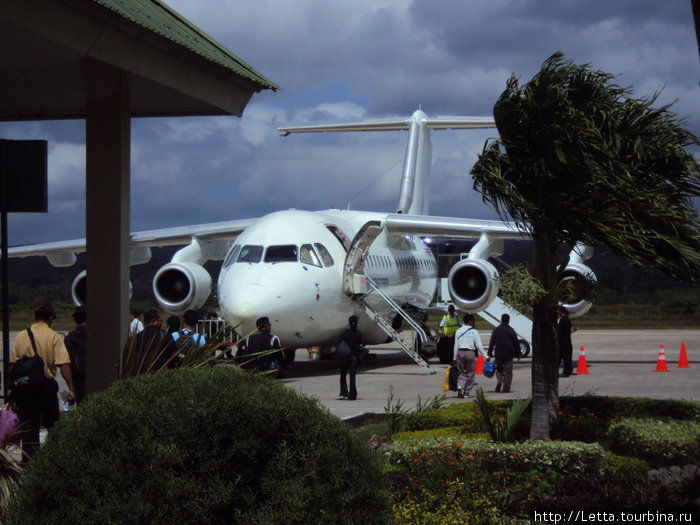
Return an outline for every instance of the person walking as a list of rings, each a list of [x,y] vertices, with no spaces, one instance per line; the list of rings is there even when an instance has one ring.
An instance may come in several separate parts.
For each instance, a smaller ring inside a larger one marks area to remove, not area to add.
[[[520,350],[516,331],[509,325],[510,317],[508,313],[501,316],[501,324],[493,329],[489,343],[488,352],[488,357],[495,357],[497,384],[495,388],[495,392],[502,392],[506,393],[510,392],[511,384],[513,376],[513,361],[516,356],[520,360]]]
[[[362,351],[361,343],[362,339],[362,333],[357,329],[358,319],[354,314],[348,318],[349,327],[343,330],[341,334],[339,345],[343,343],[349,347],[349,354],[341,361],[340,378],[340,392],[337,399],[356,400],[357,396],[356,381],[356,373],[357,363]],[[347,377],[349,375],[350,386],[348,390]]]
[[[77,325],[64,339],[64,343],[68,352],[70,360],[70,368],[76,395],[76,403],[79,404],[85,396],[86,346],[85,348],[86,336],[86,306],[77,306],[72,316]]]
[[[480,336],[475,327],[475,320],[473,314],[468,313],[463,316],[464,324],[456,331],[453,355],[453,365],[457,367],[458,376],[457,383],[457,394],[458,398],[468,398],[473,397],[471,390],[474,384],[474,377],[477,354],[481,354],[486,360],[490,360],[485,351],[481,342]]]
[[[49,430],[59,419],[58,386],[56,379],[56,369],[58,368],[69,389],[67,400],[72,405],[76,399],[71,370],[69,356],[62,337],[49,327],[56,318],[54,305],[49,302],[40,302],[34,313],[35,323],[29,328],[18,333],[14,341],[11,358],[10,378],[14,377],[11,372],[19,360],[37,355],[43,359],[43,383],[35,388],[12,383],[8,390],[8,398],[15,404],[20,422],[22,447],[26,455],[22,461],[28,461],[39,447],[39,436],[41,423]]]
[[[557,325],[557,329],[559,344],[560,359],[562,363],[562,372],[558,377],[568,377],[573,373],[572,362],[572,358],[573,348],[571,338],[571,333],[577,330],[572,327],[567,308],[563,306],[559,306],[559,317]]]
[[[438,342],[438,356],[441,363],[449,363],[451,360],[454,344],[454,335],[460,326],[460,321],[455,309],[454,305],[449,305],[447,314],[443,316],[440,322],[439,329],[441,336]]]
[[[282,377],[282,369],[286,366],[284,353],[281,349],[281,344],[279,338],[271,333],[271,323],[268,317],[260,317],[256,322],[258,332],[248,337],[245,342],[245,348],[241,356],[261,354],[254,358],[255,367],[258,371],[271,374],[276,378]],[[271,350],[280,350],[276,352],[268,352]]]

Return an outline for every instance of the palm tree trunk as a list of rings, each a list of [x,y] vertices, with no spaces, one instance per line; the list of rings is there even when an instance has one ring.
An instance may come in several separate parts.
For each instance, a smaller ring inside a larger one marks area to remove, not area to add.
[[[551,305],[540,303],[534,307],[532,340],[533,346],[532,369],[532,413],[530,439],[548,439],[551,419],[559,409],[558,390],[558,364],[559,360],[558,341],[554,320],[555,310]]]
[[[556,310],[557,306],[554,291],[556,283],[556,245],[554,236],[545,228],[534,226],[533,231],[533,274],[548,292],[533,308],[533,329],[532,336],[533,350],[531,379],[532,383],[532,413],[530,439],[548,439],[551,419],[559,409],[558,388],[558,370],[559,358],[558,339],[556,331]]]

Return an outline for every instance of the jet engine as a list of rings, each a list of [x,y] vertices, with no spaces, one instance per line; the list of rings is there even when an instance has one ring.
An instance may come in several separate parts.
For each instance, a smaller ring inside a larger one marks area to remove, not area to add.
[[[490,305],[496,297],[499,290],[498,273],[494,266],[486,260],[480,259],[463,259],[452,267],[448,276],[448,286],[450,297],[457,307],[464,311],[471,312],[482,311]]]
[[[212,281],[210,274],[200,265],[189,262],[171,262],[160,268],[153,279],[153,290],[156,300],[161,307],[167,311],[178,314],[182,313],[189,309],[196,309],[202,306],[211,293]]]
[[[584,279],[590,281],[596,281],[596,277],[593,271],[587,266],[581,263],[569,263],[562,274],[562,279],[569,277]],[[572,300],[561,305],[566,307],[569,313],[569,317],[576,317],[581,316],[588,312],[592,305],[591,301],[581,298],[575,298]]]
[[[71,295],[73,302],[75,306],[82,306],[86,304],[86,271],[82,270],[74,279],[72,283],[71,290]]]
[[[74,279],[71,286],[71,297],[75,306],[81,306],[86,305],[86,270],[82,270]],[[131,298],[132,290],[132,285],[129,281],[129,298]]]

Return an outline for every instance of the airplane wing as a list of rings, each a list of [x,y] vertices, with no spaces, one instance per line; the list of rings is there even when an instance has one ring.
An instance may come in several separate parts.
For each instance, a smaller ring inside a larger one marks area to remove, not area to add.
[[[247,227],[257,219],[245,219],[243,220],[227,221],[212,223],[135,232],[130,235],[130,242],[132,251],[142,248],[169,246],[188,244],[195,238],[201,241],[212,242],[221,242],[232,241]],[[8,250],[8,257],[46,256],[54,266],[71,266],[75,260],[75,254],[85,252],[86,246],[86,239],[79,239],[11,247]]]
[[[479,239],[483,233],[494,239],[503,239],[526,240],[531,238],[528,231],[519,229],[514,225],[494,220],[483,220],[463,218],[394,214],[389,214],[384,217],[384,226],[389,233],[402,233],[411,235],[424,236],[466,238]]]

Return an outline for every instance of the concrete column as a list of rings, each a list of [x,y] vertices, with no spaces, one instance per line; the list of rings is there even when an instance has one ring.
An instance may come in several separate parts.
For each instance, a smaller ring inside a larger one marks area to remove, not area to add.
[[[86,188],[87,294],[86,388],[88,393],[105,389],[118,379],[120,355],[127,337],[129,294],[130,172],[130,104],[129,73],[104,63],[89,60],[87,66],[86,169]]]

